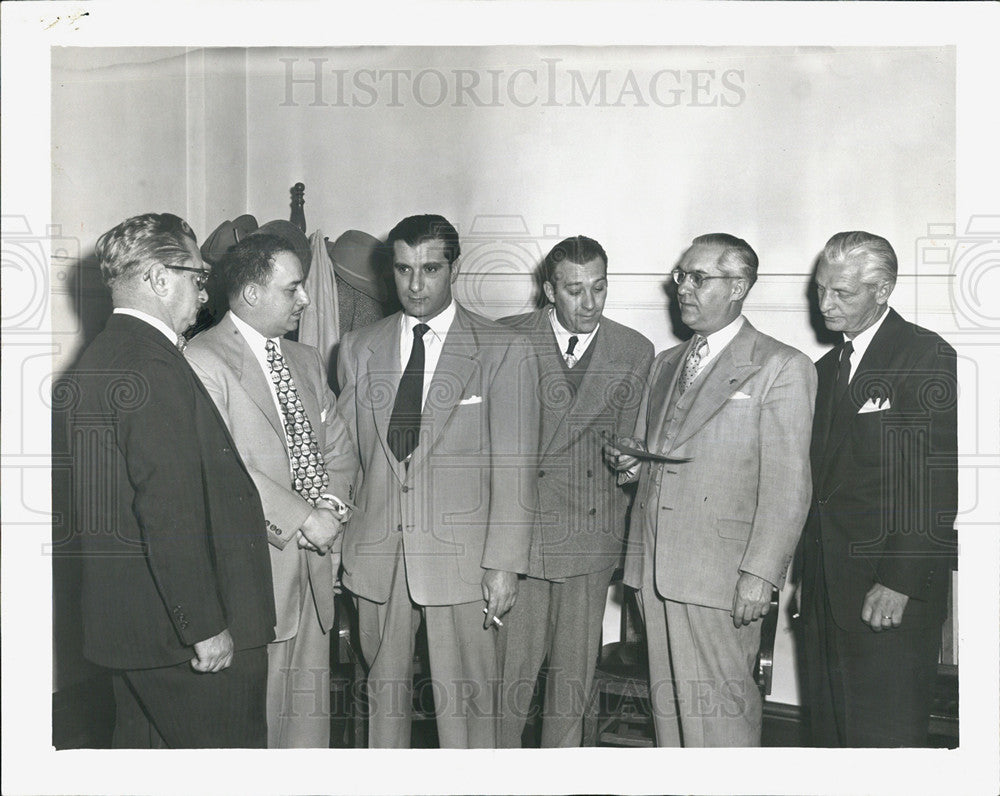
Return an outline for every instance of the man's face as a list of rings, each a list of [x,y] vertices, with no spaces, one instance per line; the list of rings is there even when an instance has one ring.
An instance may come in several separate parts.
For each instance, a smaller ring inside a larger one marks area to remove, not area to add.
[[[552,282],[547,281],[542,285],[546,296],[554,305],[558,321],[566,330],[578,334],[588,334],[596,328],[601,319],[607,295],[607,282],[606,265],[601,257],[597,257],[584,264],[580,264],[564,260],[556,266]]]
[[[269,338],[278,337],[297,328],[303,311],[310,301],[303,285],[304,277],[301,264],[297,255],[288,251],[282,251],[273,256],[271,277],[267,284],[257,286],[257,300],[251,322],[260,333]]]
[[[191,271],[167,269],[170,291],[166,300],[173,330],[181,334],[195,323],[199,309],[208,299],[204,286],[198,286],[200,275]],[[197,245],[189,238],[185,237],[183,241],[191,257],[181,265],[185,268],[204,270],[206,277],[211,267],[203,261]]]
[[[431,238],[412,247],[402,241],[395,241],[393,245],[393,272],[399,298],[406,314],[424,321],[430,320],[445,310],[452,300],[452,286],[458,275],[458,263],[449,265],[445,253],[445,242]]]
[[[848,338],[852,338],[872,325],[879,317],[891,291],[887,284],[873,285],[862,282],[863,269],[861,263],[829,264],[823,259],[818,267],[815,278],[820,310],[827,328],[832,331],[843,332]]]
[[[703,335],[711,334],[723,328],[738,317],[742,309],[742,302],[745,295],[745,280],[733,277],[721,278],[726,276],[717,263],[720,253],[718,247],[695,245],[684,255],[678,268],[686,273],[697,273],[706,278],[700,288],[694,288],[691,278],[686,278],[676,289],[682,322],[691,329]]]

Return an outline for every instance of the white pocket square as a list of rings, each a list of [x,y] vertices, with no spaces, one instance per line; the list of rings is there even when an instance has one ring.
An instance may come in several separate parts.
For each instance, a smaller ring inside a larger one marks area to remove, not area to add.
[[[475,395],[465,399],[461,400],[458,405],[461,406],[479,404],[483,402],[482,396]]]
[[[858,414],[886,411],[891,408],[890,402],[888,398],[882,399],[871,398],[859,409]]]
[[[327,412],[324,408],[322,411],[321,409],[320,422],[321,424],[325,423],[327,416]]]
[[[737,391],[730,396],[729,400],[743,400],[750,399],[751,396],[741,391]]]

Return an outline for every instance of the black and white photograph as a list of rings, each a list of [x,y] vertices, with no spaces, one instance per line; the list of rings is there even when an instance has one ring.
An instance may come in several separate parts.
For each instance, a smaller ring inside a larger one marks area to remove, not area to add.
[[[994,146],[997,10],[991,3],[530,2],[154,4],[3,3],[3,792],[8,793],[995,793],[1000,787],[1000,530],[997,346],[1000,342],[1000,159]]]

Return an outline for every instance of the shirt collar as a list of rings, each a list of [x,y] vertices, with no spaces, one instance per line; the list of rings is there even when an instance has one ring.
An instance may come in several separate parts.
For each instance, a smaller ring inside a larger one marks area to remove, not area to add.
[[[176,346],[180,335],[174,331],[162,320],[142,311],[136,309],[124,307],[118,307],[113,309],[113,314],[118,314],[132,316],[152,326],[165,335],[172,345]]]
[[[853,348],[852,362],[856,363],[860,362],[878,330],[888,315],[888,307],[887,305],[879,319],[870,326],[858,334],[851,340]],[[850,339],[843,335],[844,341]]]
[[[402,320],[403,335],[412,336],[414,326],[424,322],[429,328],[428,334],[433,335],[438,341],[442,343],[456,315],[456,304],[453,299],[445,309],[433,318],[426,321],[403,313]],[[424,339],[427,340],[426,333]]]
[[[745,321],[744,316],[740,315],[726,326],[719,330],[708,335],[704,335],[707,341],[709,354],[709,358],[713,357],[724,349],[735,337],[741,329]]]
[[[266,352],[266,344],[269,339],[274,340],[280,352],[280,338],[268,338],[263,335],[248,323],[230,310],[229,316],[238,330],[242,335],[254,352]]]

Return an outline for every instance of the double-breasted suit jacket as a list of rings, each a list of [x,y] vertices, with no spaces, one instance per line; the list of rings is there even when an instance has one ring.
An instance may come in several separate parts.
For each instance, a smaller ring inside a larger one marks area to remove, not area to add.
[[[559,579],[595,572],[620,564],[624,550],[628,497],[616,483],[616,474],[603,462],[602,449],[605,442],[632,435],[653,354],[653,345],[640,333],[603,317],[578,386],[571,387],[552,329],[548,307],[534,312],[506,319],[502,322],[525,334],[531,342],[538,362],[541,415],[540,457],[537,481],[539,511],[528,575],[539,578]]]
[[[811,451],[814,495],[803,541],[803,605],[811,605],[821,561],[834,622],[844,631],[870,631],[860,617],[866,594],[876,582],[910,597],[900,626],[904,629],[941,624],[947,608],[947,590],[955,553],[954,520],[957,506],[956,353],[939,335],[909,323],[890,308],[853,374],[848,393],[831,419],[831,407],[838,367],[839,346],[817,361],[819,388]]]
[[[644,462],[631,523],[625,582],[637,588],[642,587],[644,559],[654,564],[655,589],[663,599],[726,610],[732,609],[735,585],[743,571],[782,587],[809,507],[811,488],[808,453],[816,383],[815,370],[806,355],[757,331],[746,319],[741,329],[682,396],[677,396],[677,384],[690,344],[681,344],[659,355],[653,365],[634,433],[651,451],[687,461],[675,463]],[[655,550],[643,552],[644,540],[655,539]]]
[[[331,629],[334,617],[334,584],[337,573],[337,556],[302,551],[293,539],[313,508],[293,489],[285,431],[266,378],[248,343],[228,314],[217,325],[193,338],[186,355],[221,411],[259,491],[264,508],[274,576],[274,599],[277,615],[276,642],[294,637],[299,626],[303,598],[310,590],[323,631]],[[325,371],[316,348],[282,339],[281,351],[318,440],[329,477],[328,493],[351,500],[355,462],[353,445],[342,419],[336,413],[333,395],[326,382]],[[304,578],[300,560],[303,555],[307,558],[308,576]]]
[[[538,443],[537,372],[526,342],[503,326],[469,312],[456,302],[456,316],[446,336],[423,409],[419,444],[407,466],[395,459],[386,438],[396,390],[400,380],[400,312],[344,336],[338,358],[339,408],[360,455],[356,508],[345,531],[343,551],[344,583],[353,593],[379,604],[388,600],[398,546],[402,547],[410,595],[417,605],[455,605],[483,600],[481,583],[485,568],[526,573],[535,507],[534,493]]]

